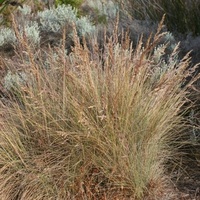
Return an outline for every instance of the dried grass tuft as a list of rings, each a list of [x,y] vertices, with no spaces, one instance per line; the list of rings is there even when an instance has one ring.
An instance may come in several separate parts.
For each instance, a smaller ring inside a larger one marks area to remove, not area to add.
[[[182,116],[179,111],[186,102],[187,86],[181,87],[188,73],[187,69],[189,62],[188,55],[181,61],[176,60],[176,48],[165,64],[167,70],[162,71],[156,70],[163,67],[163,61],[155,62],[153,52],[158,41],[164,33],[161,33],[162,23],[161,23],[155,36],[150,38],[145,46],[140,42],[134,51],[127,35],[119,43],[117,39],[119,33],[114,31],[113,36],[105,39],[103,53],[93,39],[89,51],[85,39],[81,45],[74,26],[74,46],[70,54],[66,55],[64,41],[61,47],[46,51],[48,64],[47,69],[41,52],[33,53],[25,39],[21,43],[24,53],[20,54],[22,61],[26,59],[29,67],[24,69],[30,76],[31,83],[13,89],[14,100],[11,98],[9,106],[5,106],[1,101],[1,115],[2,115],[0,135],[0,198],[5,200],[16,199],[94,199],[149,199],[167,195],[162,192],[168,187],[169,183],[165,175],[165,163],[170,159],[174,152],[172,143],[179,135],[180,131],[184,128]]]

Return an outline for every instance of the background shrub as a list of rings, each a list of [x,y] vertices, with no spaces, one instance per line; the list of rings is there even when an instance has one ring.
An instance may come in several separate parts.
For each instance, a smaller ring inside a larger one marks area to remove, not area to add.
[[[58,5],[62,5],[63,4],[68,5],[68,4],[72,6],[72,7],[79,8],[79,7],[83,1],[84,0],[55,0],[55,3],[58,7]]]
[[[16,38],[13,30],[12,30],[8,28],[4,28],[0,29],[0,45],[1,47],[5,45],[15,44],[14,43],[16,42]]]
[[[199,19],[200,15],[200,1],[198,0],[174,0],[170,1],[166,0],[130,0],[126,2],[124,1],[120,1],[122,6],[125,6],[125,10],[129,10],[129,14],[138,19],[149,19],[153,20],[160,21],[163,15],[166,14],[166,20],[165,22],[170,31],[177,31],[183,33],[191,32],[197,36],[200,32],[200,23],[198,19]]]

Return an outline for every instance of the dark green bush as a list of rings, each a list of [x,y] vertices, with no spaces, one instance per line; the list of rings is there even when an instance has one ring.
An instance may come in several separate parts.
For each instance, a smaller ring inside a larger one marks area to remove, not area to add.
[[[200,20],[199,22],[200,14],[200,1],[198,0],[170,0],[172,1],[166,0],[130,0],[125,3],[125,5],[129,8],[129,12],[134,18],[141,19],[149,19],[153,20],[160,21],[163,15],[166,14],[166,18],[165,22],[170,31],[177,31],[182,33],[186,33],[191,32],[195,35],[199,35],[200,31]]]
[[[69,4],[73,7],[78,8],[81,4],[83,1],[81,0],[56,0],[55,2],[57,7],[57,5],[65,4],[65,5]]]

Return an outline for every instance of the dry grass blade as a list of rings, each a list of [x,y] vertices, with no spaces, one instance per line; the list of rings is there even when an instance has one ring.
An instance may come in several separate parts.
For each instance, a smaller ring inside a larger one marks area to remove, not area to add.
[[[186,58],[175,67],[173,62],[166,63],[169,69],[160,74],[154,69],[152,52],[162,34],[160,30],[163,24],[159,25],[158,32],[153,40],[149,40],[143,49],[141,42],[134,53],[128,35],[118,43],[116,35],[105,40],[103,56],[97,51],[90,51],[84,39],[82,45],[74,28],[74,46],[70,54],[66,56],[64,43],[55,51],[50,48],[48,60],[49,65],[46,69],[43,58],[33,60],[31,49],[25,44],[30,60],[31,69],[26,73],[30,73],[34,84],[28,84],[22,87],[18,87],[13,91],[17,96],[17,101],[13,101],[9,107],[2,106],[1,111],[7,114],[2,121],[3,126],[0,131],[0,198],[5,200],[16,199],[104,199],[129,199],[160,198],[165,195],[163,191],[168,187],[168,181],[164,174],[164,165],[174,152],[171,142],[177,137],[178,131],[182,129],[182,117],[179,110],[186,101],[186,90],[180,86],[184,80],[189,60]],[[54,59],[55,52],[59,58]],[[92,49],[97,49],[95,43]]]

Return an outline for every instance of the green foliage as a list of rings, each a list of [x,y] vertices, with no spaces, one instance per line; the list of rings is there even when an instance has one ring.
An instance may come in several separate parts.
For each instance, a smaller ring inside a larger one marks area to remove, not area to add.
[[[183,33],[191,32],[196,35],[200,35],[200,20],[199,22],[200,14],[200,1],[198,0],[171,0],[173,1],[165,0],[150,0],[146,1],[136,0],[129,0],[125,3],[126,6],[125,10],[129,10],[129,12],[134,18],[141,19],[151,19],[155,21],[160,21],[163,15],[166,14],[166,19],[165,21],[170,31],[177,31]],[[117,2],[121,2],[123,1],[119,1]]]
[[[101,13],[98,8],[95,8],[94,11],[96,15],[95,14],[94,22],[98,24],[106,24],[107,20],[107,18],[106,14]]]
[[[72,7],[79,8],[79,7],[83,1],[84,0],[57,0],[55,1],[56,5],[57,6],[63,4],[68,5],[66,4],[70,4]]]
[[[161,19],[162,15],[166,13],[166,23],[169,29],[172,30],[176,30],[182,33],[191,32],[195,34],[200,34],[200,20],[199,22],[200,14],[200,1],[192,0],[189,1],[185,0],[178,0],[170,1],[170,4],[168,0],[161,0],[157,2],[159,4],[160,8],[153,5],[153,3],[148,5],[147,9],[146,9],[150,18],[154,20],[158,20]]]

